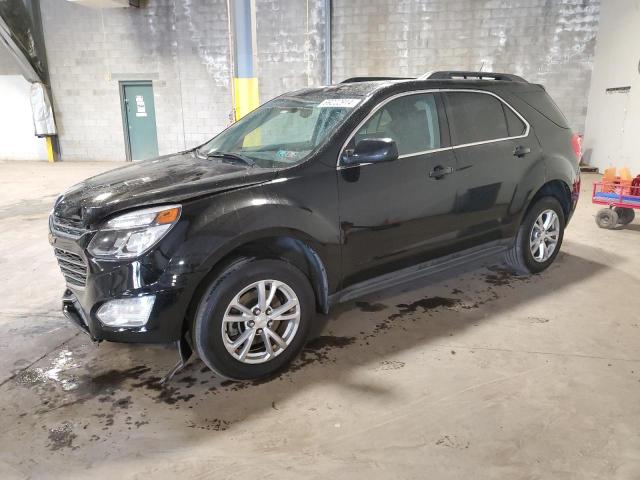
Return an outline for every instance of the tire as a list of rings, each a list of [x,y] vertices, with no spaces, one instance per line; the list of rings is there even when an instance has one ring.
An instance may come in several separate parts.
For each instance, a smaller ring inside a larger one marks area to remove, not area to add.
[[[192,322],[192,337],[195,350],[203,362],[218,375],[233,380],[246,380],[257,379],[273,375],[285,367],[300,353],[307,339],[315,313],[315,297],[308,279],[300,270],[285,261],[272,259],[252,259],[244,258],[233,263],[212,280],[201,297]],[[273,286],[277,285],[271,304],[273,308],[266,309],[257,316],[253,306],[257,307],[259,286],[261,282],[265,285],[264,290],[267,301]],[[277,308],[292,301],[295,306],[297,299],[297,305],[275,317],[266,316],[266,312],[270,310],[277,314]],[[248,335],[247,340],[234,350],[232,343],[241,341],[243,335]],[[276,333],[281,341],[287,343],[283,348],[268,332]],[[230,305],[232,301],[244,308],[245,312]],[[223,317],[237,319],[241,321],[223,322]],[[279,319],[291,316],[291,320],[269,320],[274,317]],[[265,339],[269,341],[272,350],[270,354]],[[246,290],[242,297],[235,297]]]
[[[543,197],[536,201],[531,207],[525,216],[520,226],[513,245],[507,253],[505,259],[508,265],[518,273],[540,273],[551,265],[560,251],[563,239],[565,223],[564,213],[560,204],[555,197]],[[546,212],[553,212],[557,221],[553,220],[553,228],[550,227],[549,231],[544,233],[542,242],[537,242],[538,236],[533,234],[540,231],[538,227],[534,228],[537,220],[544,214],[543,219],[553,219],[553,215]],[[532,251],[534,243],[531,239],[535,239],[537,245],[544,243],[543,250],[538,246],[536,253],[541,258],[535,258]],[[555,244],[550,248],[553,238],[556,238]]]
[[[602,208],[597,212],[595,220],[597,225],[601,228],[608,229],[615,229],[619,221],[618,214],[615,209],[606,208]]]
[[[622,225],[626,225],[630,223],[634,220],[635,216],[634,209],[630,208],[616,207],[614,209],[618,216],[618,223]]]

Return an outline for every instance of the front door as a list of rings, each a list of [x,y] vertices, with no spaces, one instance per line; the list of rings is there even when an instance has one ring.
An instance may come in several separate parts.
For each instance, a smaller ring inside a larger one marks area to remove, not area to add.
[[[158,156],[158,149],[153,91],[151,82],[121,82],[121,91],[123,114],[123,119],[128,160],[142,160]]]
[[[449,145],[448,133],[439,96],[435,93],[414,93],[383,102],[356,133],[347,145],[346,152],[354,148],[357,142],[366,138],[390,138],[396,141],[400,159],[391,162],[339,167],[338,180],[340,199],[340,218],[343,241],[343,287],[426,259],[439,247],[456,237],[456,228],[451,218],[455,202],[456,186],[455,181],[456,159]]]

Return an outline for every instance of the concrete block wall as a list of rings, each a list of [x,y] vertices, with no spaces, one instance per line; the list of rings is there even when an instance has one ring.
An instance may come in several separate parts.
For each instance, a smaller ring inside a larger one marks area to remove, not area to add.
[[[151,80],[153,85],[159,149],[160,154],[170,153],[197,145],[227,125],[231,106],[227,13],[225,0],[155,0],[143,8],[95,9],[78,6],[64,0],[48,0],[41,3],[46,46],[63,159],[68,160],[125,160],[125,150],[119,91],[119,80]]]
[[[261,103],[288,91],[311,86],[324,85],[326,44],[325,37],[326,13],[324,7],[324,0],[256,0],[257,60],[257,66]]]
[[[416,76],[432,70],[457,69],[500,71],[518,74],[532,82],[543,84],[562,109],[575,131],[583,133],[600,10],[600,0],[333,0],[332,32],[333,76],[334,83],[350,76],[365,75]]]
[[[152,80],[154,91],[160,154],[195,146],[227,126],[232,108],[230,54],[226,0],[156,0],[145,3],[143,8],[91,9],[63,0],[41,2],[45,37],[63,158],[69,160],[124,160],[125,153],[118,80]],[[355,75],[416,76],[433,69],[479,69],[512,72],[545,85],[578,133],[583,131],[601,0],[333,0],[332,25],[333,82]],[[326,41],[324,34],[326,15],[323,0],[255,0],[257,31],[257,70],[261,103],[289,90],[324,84]]]

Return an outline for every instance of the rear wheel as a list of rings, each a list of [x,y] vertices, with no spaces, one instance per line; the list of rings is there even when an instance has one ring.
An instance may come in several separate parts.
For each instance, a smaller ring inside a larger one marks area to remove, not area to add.
[[[560,249],[562,243],[565,223],[563,211],[559,202],[553,197],[543,197],[532,206],[526,215],[520,227],[513,246],[507,253],[506,261],[514,270],[525,273],[538,273],[549,267],[555,259]]]
[[[619,220],[616,210],[609,208],[602,208],[597,212],[595,221],[600,228],[608,229],[612,229],[616,228]]]
[[[622,225],[626,225],[630,223],[634,220],[635,216],[634,209],[630,208],[616,207],[615,210],[618,216],[618,222]]]
[[[233,264],[211,283],[201,299],[193,321],[193,338],[196,351],[205,364],[214,371],[224,377],[237,380],[254,379],[271,375],[285,367],[300,351],[306,341],[315,310],[314,294],[307,278],[300,270],[284,261],[267,259],[257,260],[244,259]]]

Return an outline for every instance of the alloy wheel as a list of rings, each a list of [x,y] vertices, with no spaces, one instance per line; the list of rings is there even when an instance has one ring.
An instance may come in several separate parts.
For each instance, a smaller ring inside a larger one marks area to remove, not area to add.
[[[548,209],[540,213],[533,225],[530,236],[530,250],[534,260],[540,263],[546,262],[553,254],[557,247],[560,234],[560,222],[558,216],[554,210]]]
[[[293,289],[283,282],[276,280],[269,279],[255,282],[243,288],[232,300],[226,308],[222,323],[222,337],[227,351],[238,361],[249,364],[255,364],[267,362],[282,353],[293,341],[300,323],[300,303]]]

